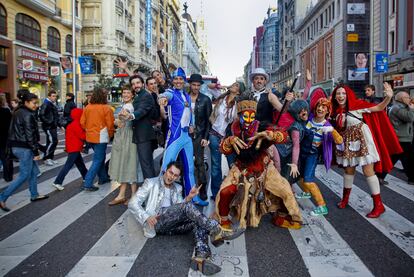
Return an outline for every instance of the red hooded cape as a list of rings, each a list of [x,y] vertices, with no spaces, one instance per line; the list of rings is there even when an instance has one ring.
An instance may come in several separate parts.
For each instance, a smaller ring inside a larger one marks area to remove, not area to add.
[[[374,164],[374,171],[378,173],[389,172],[393,169],[393,164],[390,156],[396,154],[403,152],[403,151],[400,145],[394,129],[385,111],[379,111],[381,112],[363,113],[363,120],[368,125],[373,136],[374,141],[381,160]],[[353,111],[372,107],[376,105],[357,98],[352,89],[345,85],[340,85],[335,88],[332,94],[332,98],[331,99],[333,107],[334,116],[342,112],[336,100],[335,100],[337,89],[341,87],[345,89],[347,97],[347,111]]]

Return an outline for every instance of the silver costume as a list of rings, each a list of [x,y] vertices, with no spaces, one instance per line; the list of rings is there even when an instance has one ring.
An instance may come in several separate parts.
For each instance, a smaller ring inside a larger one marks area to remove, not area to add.
[[[211,252],[208,243],[208,235],[212,232],[219,230],[219,225],[217,221],[208,218],[197,209],[192,202],[184,202],[182,195],[182,187],[178,184],[174,183],[170,189],[171,195],[171,206],[166,208],[161,207],[165,192],[165,187],[163,177],[159,176],[154,178],[146,179],[143,184],[129,202],[129,209],[138,221],[143,227],[145,237],[154,238],[156,234],[169,235],[181,234],[193,231],[196,243],[195,252],[196,257],[207,258],[211,256]],[[158,216],[155,228],[151,228],[146,221],[151,216]],[[145,209],[142,207],[145,202]]]

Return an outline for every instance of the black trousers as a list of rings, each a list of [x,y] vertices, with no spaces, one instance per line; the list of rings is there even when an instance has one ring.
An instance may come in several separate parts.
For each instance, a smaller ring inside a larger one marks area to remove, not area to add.
[[[403,150],[403,152],[399,154],[393,155],[392,154],[391,159],[394,166],[399,160],[400,160],[403,166],[403,169],[407,177],[409,182],[414,182],[414,147],[413,143],[409,142],[400,142],[400,144]],[[388,173],[380,173],[382,174],[377,174],[378,177],[384,179],[387,174]]]
[[[197,137],[192,139],[193,144],[194,158],[195,156],[194,167],[194,173],[197,185],[203,184],[200,190],[200,195],[206,193],[207,179],[206,174],[206,170],[204,160],[204,148],[206,147],[201,146],[201,142],[202,138],[201,137]]]
[[[49,159],[53,159],[54,157],[54,153],[56,149],[56,147],[58,143],[57,129],[56,128],[54,129],[43,129],[46,135],[46,145],[44,151],[44,155],[43,160]]]
[[[13,175],[14,171],[13,166],[13,160],[8,158],[6,154],[6,146],[2,146],[4,145],[0,146],[0,159],[2,163],[3,167],[3,179],[8,182],[9,182],[13,180]]]
[[[137,151],[141,167],[143,174],[144,179],[151,178],[156,176],[154,167],[153,154],[153,146],[151,141],[146,141],[148,142],[137,143]]]

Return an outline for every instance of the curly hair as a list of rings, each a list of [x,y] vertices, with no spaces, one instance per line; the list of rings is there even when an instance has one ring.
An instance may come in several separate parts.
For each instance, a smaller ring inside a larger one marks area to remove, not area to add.
[[[92,96],[90,100],[90,104],[107,104],[107,94],[106,90],[102,88],[98,88],[93,91]]]

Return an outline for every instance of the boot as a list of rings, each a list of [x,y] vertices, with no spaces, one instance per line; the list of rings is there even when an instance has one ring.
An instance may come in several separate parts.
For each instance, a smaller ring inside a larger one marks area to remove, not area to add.
[[[221,267],[218,266],[211,262],[213,261],[210,260],[205,258],[195,257],[193,258],[192,258],[190,266],[193,270],[201,272],[204,275],[208,276],[213,275],[221,271]]]
[[[375,194],[377,195],[372,195],[374,208],[373,209],[371,212],[366,215],[369,218],[378,218],[381,214],[385,212],[385,208],[382,202],[380,194]]]
[[[343,196],[341,202],[340,202],[337,204],[338,208],[343,209],[348,205],[349,197],[351,192],[351,188],[345,188],[344,186],[343,192]]]
[[[290,221],[284,217],[277,215],[273,217],[273,224],[279,227],[290,229],[300,229],[301,227],[301,223],[296,221]]]
[[[220,225],[218,225],[210,234],[210,239],[212,244],[216,247],[217,247],[221,246],[224,242],[224,240],[231,240],[235,239],[244,233],[245,229],[238,228],[234,230],[230,229],[226,229]]]

